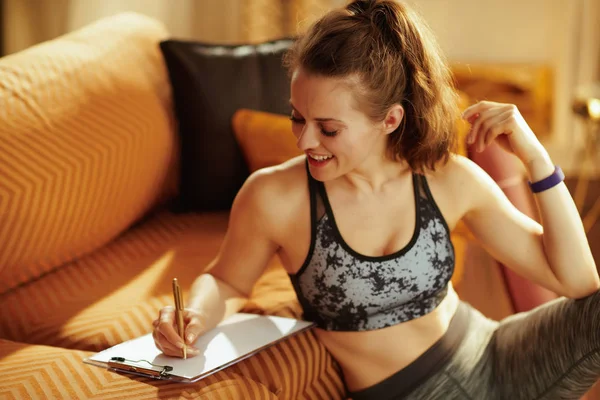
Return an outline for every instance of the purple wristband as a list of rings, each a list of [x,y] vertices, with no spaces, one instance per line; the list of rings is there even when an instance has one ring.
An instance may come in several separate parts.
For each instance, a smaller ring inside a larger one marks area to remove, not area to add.
[[[565,177],[564,173],[559,166],[555,166],[554,172],[549,176],[539,181],[533,183],[529,182],[530,187],[533,193],[538,193],[549,189],[557,185],[563,181]]]

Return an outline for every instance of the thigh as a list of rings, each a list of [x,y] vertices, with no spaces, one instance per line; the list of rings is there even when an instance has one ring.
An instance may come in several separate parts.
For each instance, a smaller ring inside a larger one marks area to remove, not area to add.
[[[502,398],[519,399],[578,399],[589,390],[600,376],[600,291],[585,298],[576,300],[563,298],[552,301],[528,312],[517,314],[501,321],[490,342],[491,357],[495,384]]]

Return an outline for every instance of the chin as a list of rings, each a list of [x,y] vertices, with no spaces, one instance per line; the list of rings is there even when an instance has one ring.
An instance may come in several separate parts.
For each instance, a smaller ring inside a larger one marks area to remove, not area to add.
[[[332,174],[328,174],[323,171],[319,170],[315,171],[313,168],[309,168],[310,173],[313,179],[317,180],[318,181],[324,182],[331,179],[328,176]]]
[[[312,177],[316,180],[323,182],[329,181],[339,177],[340,174],[337,171],[336,166],[331,163],[329,165],[317,167],[309,164],[309,170]]]

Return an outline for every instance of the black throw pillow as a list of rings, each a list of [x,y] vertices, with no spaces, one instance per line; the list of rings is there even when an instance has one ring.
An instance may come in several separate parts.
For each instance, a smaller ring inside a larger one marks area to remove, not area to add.
[[[287,38],[264,43],[248,45],[220,45],[178,40],[166,40],[159,44],[166,63],[173,92],[181,151],[180,193],[174,211],[181,212],[226,210],[230,208],[234,198],[248,175],[248,168],[235,138],[231,123],[232,116],[240,107],[281,114],[289,114],[289,78],[282,64],[282,57],[294,40]]]

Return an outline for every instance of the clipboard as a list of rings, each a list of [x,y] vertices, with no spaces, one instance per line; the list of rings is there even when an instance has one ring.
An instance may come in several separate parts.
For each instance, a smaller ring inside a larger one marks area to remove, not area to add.
[[[157,379],[188,383],[196,382],[249,357],[285,339],[312,328],[316,324],[312,322],[283,317],[243,313],[236,313],[226,319],[213,329],[198,337],[194,345],[201,351],[199,355],[185,359],[164,355],[155,345],[151,334],[127,341],[107,349],[83,360],[84,363],[108,369],[113,372],[149,377]]]

